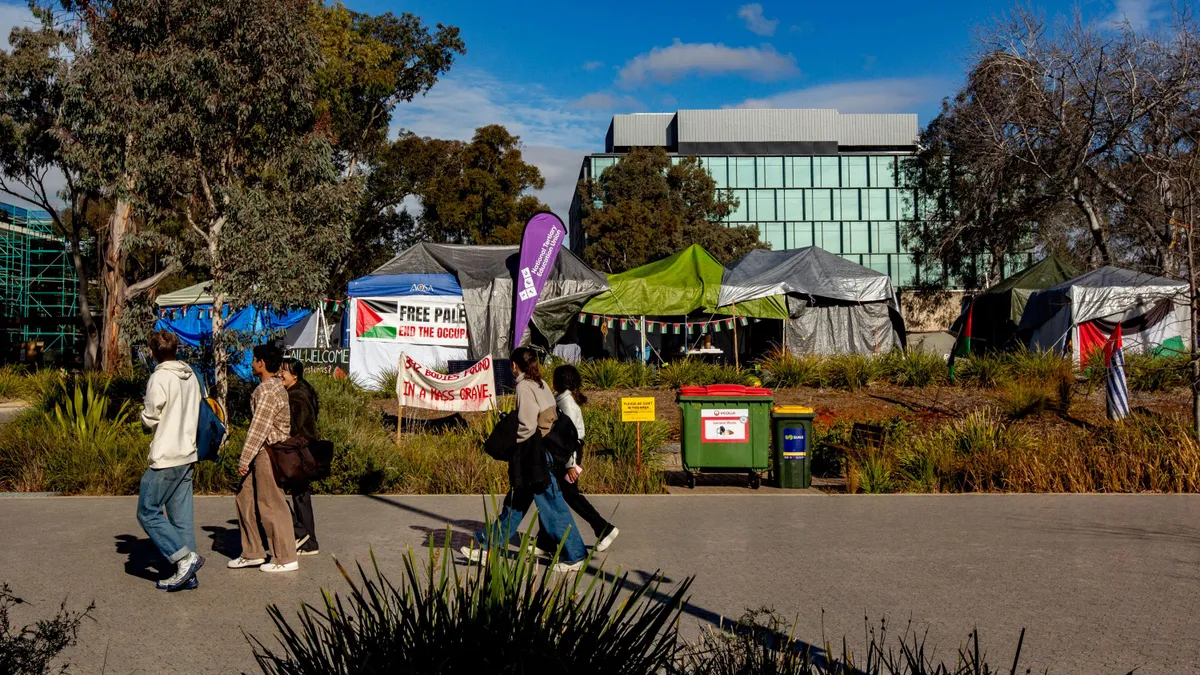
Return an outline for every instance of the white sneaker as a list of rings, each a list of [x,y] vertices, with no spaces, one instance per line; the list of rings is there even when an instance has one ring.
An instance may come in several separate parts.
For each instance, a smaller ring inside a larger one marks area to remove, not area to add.
[[[261,566],[267,561],[262,558],[249,559],[241,557],[239,557],[230,561],[226,566],[231,569],[236,569]]]
[[[541,557],[549,557],[550,553],[540,548],[532,542],[527,550],[531,550],[534,556]]]
[[[483,563],[487,561],[488,554],[486,549],[476,548],[475,547],[464,546],[459,549],[460,551],[465,558],[470,562],[474,562]]]
[[[295,544],[297,549],[301,547],[310,540],[311,536],[306,534],[302,537],[296,540]]]
[[[564,573],[582,570],[585,567],[586,559],[582,559],[573,563],[559,562],[554,564],[550,570],[554,573]]]
[[[613,526],[605,537],[604,537],[596,544],[595,549],[598,552],[604,552],[611,546],[619,534],[619,529]]]
[[[310,556],[319,554],[319,549],[314,548],[312,549],[297,549],[297,554],[301,556]]]
[[[299,568],[298,561],[292,561],[294,562],[284,564],[274,563],[263,564],[259,569],[263,572],[268,573],[277,573],[297,571]]]

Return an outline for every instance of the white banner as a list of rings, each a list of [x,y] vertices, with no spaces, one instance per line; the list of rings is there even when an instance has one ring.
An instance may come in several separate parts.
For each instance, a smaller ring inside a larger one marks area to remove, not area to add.
[[[405,354],[400,358],[396,392],[399,405],[433,410],[462,412],[491,410],[495,404],[495,383],[493,363],[491,357],[486,357],[467,370],[453,374],[442,374],[422,365]]]
[[[356,298],[354,310],[355,339],[363,341],[382,341],[409,344],[468,347],[466,314],[462,296],[394,296]]]

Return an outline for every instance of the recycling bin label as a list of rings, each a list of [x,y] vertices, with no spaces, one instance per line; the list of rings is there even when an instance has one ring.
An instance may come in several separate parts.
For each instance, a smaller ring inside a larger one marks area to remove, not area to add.
[[[749,431],[749,409],[703,409],[701,413],[702,431],[701,442],[734,443],[744,443],[748,441]]]
[[[782,455],[784,460],[802,460],[806,458],[807,450],[805,427],[793,428],[786,427],[782,429],[783,438]]]

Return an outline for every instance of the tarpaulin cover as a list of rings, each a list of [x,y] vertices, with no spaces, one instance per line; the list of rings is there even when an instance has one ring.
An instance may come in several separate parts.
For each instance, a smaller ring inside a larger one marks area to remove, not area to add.
[[[757,302],[739,303],[734,311],[729,308],[718,309],[725,268],[699,245],[694,245],[665,259],[607,277],[610,290],[591,300],[584,308],[584,312],[601,315],[620,316],[684,316],[696,311],[762,318],[787,318],[787,309],[781,298],[764,298]]]
[[[514,305],[514,281],[518,266],[519,246],[483,246],[422,243],[407,249],[371,273],[371,277],[436,274],[453,274],[461,290],[467,315],[470,358],[507,355],[511,340]],[[604,276],[588,267],[574,255],[564,250],[559,255],[533,314],[532,324],[552,346],[560,339],[585,302],[609,288]]]
[[[962,312],[952,325],[951,332],[957,335],[965,325],[967,313],[973,304],[971,344],[973,350],[980,348],[985,350],[1002,349],[1011,345],[1029,298],[1035,291],[1047,289],[1067,281],[1077,276],[1077,271],[1056,256],[1050,255],[1038,262],[1008,277],[987,289],[963,305]]]
[[[441,296],[462,296],[462,290],[453,274],[445,273],[436,274],[417,274],[371,275],[351,281],[348,286],[349,297],[380,296],[428,295]]]
[[[889,277],[817,247],[807,247],[799,249],[774,251],[762,250],[753,251],[731,265],[722,283],[718,305],[723,306],[781,294],[812,297],[859,303],[880,301],[895,304],[895,294]]]
[[[785,343],[790,350],[801,353],[828,355],[850,353],[867,354],[882,353],[905,344],[905,331],[890,277],[816,247],[807,247],[802,249],[774,251],[755,250],[730,266],[722,285],[720,301],[723,305],[737,303],[737,308],[761,298],[785,296],[790,320],[785,325]]]
[[[205,337],[212,335],[211,304],[193,304],[188,306],[169,308],[167,316],[158,318],[155,323],[155,330],[168,330],[176,334],[184,344],[193,347],[200,347]],[[230,314],[226,322],[226,329],[253,336],[262,335],[278,330],[286,330],[312,314],[309,310],[291,310],[279,312],[263,311],[251,305]],[[251,350],[247,350],[231,360],[230,368],[244,380],[251,380]]]
[[[158,295],[155,302],[158,307],[179,307],[201,305],[211,305],[213,301],[210,291],[212,281],[206,281],[169,293]]]
[[[1143,315],[1161,307],[1161,301],[1169,300],[1172,306],[1165,318],[1137,335],[1145,338],[1145,344],[1126,340],[1126,352],[1137,353],[1154,349],[1176,338],[1186,346],[1190,330],[1187,317],[1187,283],[1112,266],[1106,266],[1044,290],[1034,292],[1029,298],[1019,326],[1020,333],[1028,336],[1030,349],[1063,350],[1069,344],[1071,354],[1077,362],[1081,359],[1079,325],[1101,319],[1110,323],[1136,321]]]

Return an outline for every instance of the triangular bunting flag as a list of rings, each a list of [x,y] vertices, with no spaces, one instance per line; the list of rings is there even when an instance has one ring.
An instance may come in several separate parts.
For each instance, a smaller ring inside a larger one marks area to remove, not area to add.
[[[721,323],[723,322],[718,321],[714,323],[714,332],[721,332]]]

